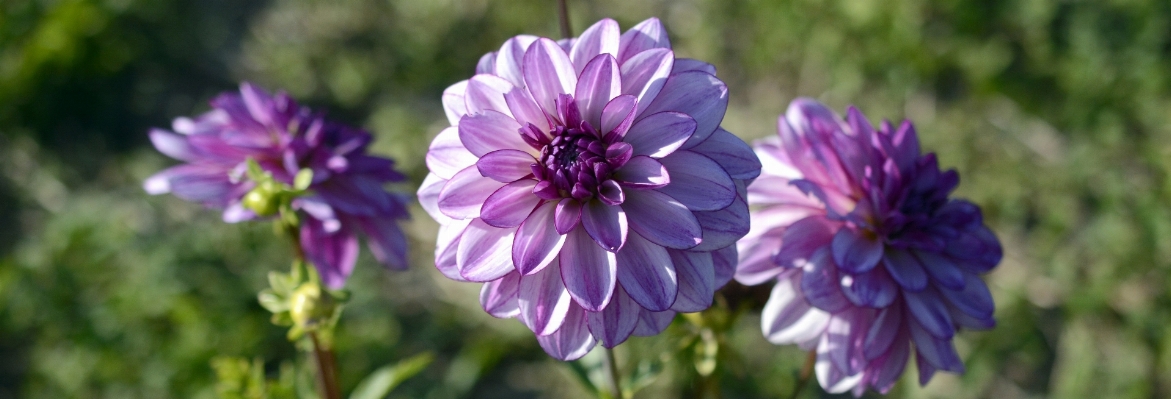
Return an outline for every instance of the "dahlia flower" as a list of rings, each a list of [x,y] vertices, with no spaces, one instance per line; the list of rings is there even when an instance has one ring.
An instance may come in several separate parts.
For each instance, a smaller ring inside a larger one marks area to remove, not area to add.
[[[244,197],[258,185],[246,176],[249,160],[254,161],[277,182],[292,185],[295,176],[304,168],[313,171],[309,194],[293,199],[291,204],[301,219],[299,242],[306,258],[315,265],[324,283],[330,288],[340,288],[352,271],[358,252],[357,233],[364,233],[369,248],[378,261],[394,269],[405,268],[406,241],[395,220],[406,218],[405,197],[383,190],[384,183],[403,181],[405,177],[394,170],[392,160],[366,154],[366,149],[372,138],[368,132],[330,121],[298,104],[283,92],[272,95],[249,83],[242,83],[239,93],[223,93],[211,101],[212,110],[193,119],[183,117],[175,119],[171,131],[151,129],[150,139],[158,151],[185,163],[159,172],[145,181],[144,188],[150,194],[172,193],[178,197],[210,207],[223,209],[223,221],[232,223],[259,218],[256,212],[244,205]]]
[[[754,206],[752,231],[739,243],[740,261],[735,277],[741,283],[752,285],[777,280],[762,314],[762,328],[766,337],[775,344],[797,344],[807,350],[817,350],[815,369],[820,384],[829,392],[862,394],[868,387],[886,393],[905,369],[913,345],[921,383],[925,385],[937,370],[962,373],[965,368],[951,341],[959,328],[986,329],[994,326],[992,296],[979,275],[998,265],[1003,253],[996,237],[984,224],[979,207],[968,201],[948,198],[960,181],[955,170],[940,171],[934,153],[922,155],[913,125],[906,120],[897,128],[885,121],[877,131],[859,111],[851,106],[844,121],[825,106],[809,99],[797,99],[779,120],[779,134],[755,145],[763,166],[763,173],[748,190],[749,203]]]
[[[759,174],[759,162],[746,143],[719,127],[727,105],[727,88],[708,63],[676,58],[658,19],[648,19],[622,34],[616,21],[605,19],[588,28],[580,38],[561,41],[518,35],[482,58],[473,77],[448,87],[442,98],[451,126],[437,135],[426,158],[430,173],[419,191],[420,203],[440,224],[435,266],[453,280],[484,283],[480,297],[484,311],[499,318],[518,318],[537,335],[540,345],[553,357],[567,361],[583,356],[599,341],[611,348],[633,335],[653,335],[662,331],[677,312],[697,312],[710,306],[715,290],[731,279],[736,258],[735,241],[749,231],[745,184]]]

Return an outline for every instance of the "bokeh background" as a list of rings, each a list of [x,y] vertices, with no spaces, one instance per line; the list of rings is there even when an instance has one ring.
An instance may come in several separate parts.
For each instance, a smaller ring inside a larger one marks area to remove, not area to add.
[[[141,179],[173,163],[149,147],[146,130],[208,109],[207,100],[245,80],[287,92],[343,121],[365,127],[377,136],[372,151],[396,158],[411,182],[395,189],[411,192],[426,173],[423,157],[430,139],[446,125],[439,97],[445,86],[471,76],[477,59],[517,33],[559,36],[554,0],[200,0],[0,0],[0,398],[204,398],[217,396],[216,356],[257,359],[271,380],[285,369],[304,380],[307,362],[254,299],[268,271],[286,269],[290,252],[265,223],[226,225],[212,212],[169,196],[149,197],[140,188]],[[795,96],[812,96],[839,110],[856,103],[874,120],[912,118],[926,147],[963,176],[958,194],[982,206],[987,221],[1006,247],[1003,263],[987,277],[997,304],[997,329],[960,334],[955,342],[969,369],[965,376],[940,375],[921,389],[912,365],[891,398],[1161,398],[1171,396],[1171,45],[1171,2],[1156,0],[1053,1],[1033,0],[781,0],[569,0],[576,33],[603,16],[616,18],[625,29],[652,15],[664,20],[678,55],[713,62],[730,88],[731,102],[723,126],[747,140],[775,134],[775,118]],[[350,390],[371,370],[411,355],[432,351],[437,360],[390,395],[394,398],[589,398],[587,381],[599,361],[595,354],[572,366],[547,358],[520,322],[490,318],[479,309],[476,285],[449,283],[430,264],[436,225],[415,205],[408,229],[414,266],[407,272],[387,272],[364,253],[349,286],[353,294],[336,337],[343,389]],[[639,397],[778,397],[790,392],[804,356],[797,348],[771,346],[759,334],[760,289],[729,287],[742,314],[731,321],[714,358],[696,350],[696,327],[680,318],[662,337],[634,338],[617,352],[628,374],[656,376]],[[802,397],[829,397],[812,384]],[[709,378],[697,372],[713,360],[717,367]]]

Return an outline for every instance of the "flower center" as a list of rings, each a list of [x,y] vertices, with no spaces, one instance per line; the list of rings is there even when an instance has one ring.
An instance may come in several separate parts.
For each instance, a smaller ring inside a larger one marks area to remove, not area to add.
[[[611,176],[615,170],[625,164],[631,158],[632,148],[618,137],[602,137],[594,127],[582,118],[573,99],[563,95],[558,102],[558,116],[554,120],[555,126],[546,134],[530,123],[519,132],[529,144],[541,151],[538,162],[531,167],[538,184],[533,192],[545,199],[571,198],[584,201],[597,196],[604,202],[615,205],[624,201],[621,190]]]

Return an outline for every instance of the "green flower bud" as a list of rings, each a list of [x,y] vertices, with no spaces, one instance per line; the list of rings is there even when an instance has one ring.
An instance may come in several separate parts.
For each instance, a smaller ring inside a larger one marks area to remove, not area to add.
[[[331,295],[322,291],[318,284],[311,282],[303,284],[294,291],[289,299],[289,314],[295,325],[299,326],[308,331],[313,330],[318,326],[329,322],[332,318],[337,304]]]
[[[276,214],[280,206],[280,194],[282,190],[272,180],[261,182],[244,196],[242,203],[246,207],[254,212],[259,216],[270,216]]]

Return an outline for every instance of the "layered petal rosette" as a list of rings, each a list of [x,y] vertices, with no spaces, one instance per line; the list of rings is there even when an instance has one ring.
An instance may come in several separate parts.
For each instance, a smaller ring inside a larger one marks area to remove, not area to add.
[[[616,21],[606,19],[590,27],[579,38],[561,41],[518,35],[481,59],[474,77],[447,88],[442,99],[452,126],[437,135],[426,158],[431,172],[418,193],[423,206],[441,225],[436,253],[436,267],[451,279],[484,283],[481,294],[483,309],[495,317],[521,319],[551,356],[565,360],[581,358],[599,341],[610,348],[632,336],[660,333],[678,312],[694,312],[710,307],[714,291],[731,279],[736,259],[735,242],[749,230],[745,185],[759,174],[759,162],[747,144],[719,126],[727,105],[727,89],[710,64],[675,57],[660,21],[650,18],[622,34]]]
[[[292,206],[301,218],[300,245],[308,260],[315,265],[324,283],[331,288],[340,288],[352,271],[358,252],[358,234],[365,234],[367,246],[379,262],[396,269],[406,268],[406,240],[396,221],[407,217],[404,196],[385,191],[384,183],[404,181],[404,176],[394,170],[392,160],[366,154],[372,138],[368,132],[330,121],[297,103],[283,92],[272,95],[250,83],[242,83],[239,93],[223,93],[211,101],[212,110],[193,119],[182,117],[173,122],[172,131],[153,129],[150,133],[151,141],[159,151],[185,163],[159,172],[145,181],[144,189],[151,194],[171,193],[183,199],[223,210],[223,221],[231,223],[256,219],[258,214],[244,205],[244,197],[258,185],[246,176],[248,160],[253,160],[276,181],[292,186],[299,170],[310,169],[313,177],[308,194],[292,199]]]
[[[850,390],[860,396],[868,387],[886,393],[900,376],[914,348],[921,384],[926,384],[937,370],[962,373],[965,368],[951,341],[959,328],[986,329],[994,326],[992,296],[979,275],[997,266],[1002,256],[1001,245],[982,220],[980,209],[968,201],[948,198],[960,181],[955,170],[941,171],[933,153],[922,155],[913,125],[906,121],[896,128],[886,121],[876,130],[860,112],[851,106],[844,120],[823,105],[809,99],[797,99],[779,120],[779,134],[755,145],[763,165],[763,173],[748,190],[750,204],[754,205],[752,230],[740,243],[740,261],[735,278],[746,285],[777,281],[763,312],[763,333],[775,344],[797,344],[806,350],[817,350],[816,375],[824,389],[836,393]]]

